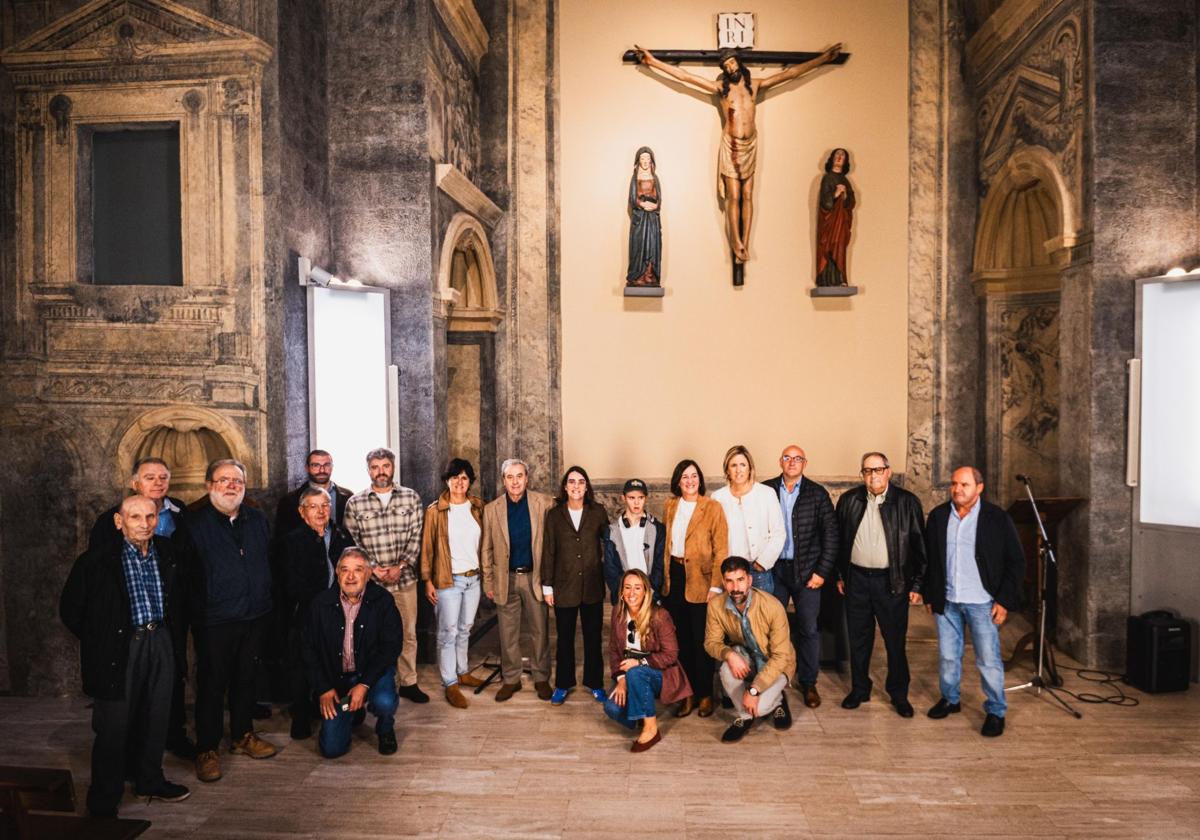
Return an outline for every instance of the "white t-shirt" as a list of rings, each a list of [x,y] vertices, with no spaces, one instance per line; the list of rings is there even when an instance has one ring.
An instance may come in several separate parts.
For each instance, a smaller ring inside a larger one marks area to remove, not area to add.
[[[448,535],[451,558],[451,569],[453,574],[462,574],[479,568],[479,549],[481,529],[471,512],[470,501],[459,504],[449,504]]]
[[[640,519],[626,528],[623,516],[618,522],[620,534],[625,554],[625,562],[623,572],[632,569],[637,569],[649,574],[645,558],[645,526],[640,524]]]
[[[391,489],[385,492],[380,492],[376,491],[375,494],[381,503],[382,507],[386,510],[393,492]]]
[[[583,512],[583,508],[575,510],[568,507],[568,513],[575,528],[578,532],[580,526]]]
[[[686,535],[689,524],[695,510],[696,502],[679,500],[672,526],[672,544],[671,557],[684,557]]]

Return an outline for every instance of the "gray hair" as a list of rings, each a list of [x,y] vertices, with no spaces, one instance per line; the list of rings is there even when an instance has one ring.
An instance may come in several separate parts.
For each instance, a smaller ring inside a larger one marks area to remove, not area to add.
[[[884,462],[884,466],[890,468],[890,461],[884,453],[876,451],[871,451],[863,454],[860,460],[860,469],[865,467],[865,461],[871,457],[878,457]]]
[[[371,565],[370,560],[364,549],[356,546],[350,546],[342,550],[335,567],[340,568],[342,561],[350,557],[359,556],[366,562],[369,567]]]
[[[520,458],[509,458],[502,462],[500,473],[502,478],[507,472],[511,468],[519,465],[524,469],[527,476],[531,473],[528,464]]]
[[[212,482],[214,474],[218,468],[229,465],[234,466],[240,470],[244,480],[247,473],[245,465],[240,461],[233,458],[223,458],[214,460],[208,464],[205,475],[205,482]]]
[[[372,460],[389,460],[394,466],[396,461],[396,457],[394,452],[388,448],[384,447],[379,447],[367,453],[366,458],[366,462],[368,466]]]
[[[300,494],[299,501],[301,504],[307,499],[316,496],[322,496],[331,501],[329,493],[324,489],[307,484]]]

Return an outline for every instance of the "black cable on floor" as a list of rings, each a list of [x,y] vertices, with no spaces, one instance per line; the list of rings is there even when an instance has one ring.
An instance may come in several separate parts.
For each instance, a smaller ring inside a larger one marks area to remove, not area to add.
[[[1060,666],[1059,671],[1072,671],[1081,679],[1114,689],[1116,694],[1100,694],[1089,692],[1083,692],[1077,693],[1063,687],[1055,687],[1056,690],[1068,695],[1080,703],[1101,704],[1109,704],[1127,707],[1136,707],[1141,703],[1138,699],[1124,692],[1121,684],[1124,675],[1111,673],[1093,669],[1069,668]]]

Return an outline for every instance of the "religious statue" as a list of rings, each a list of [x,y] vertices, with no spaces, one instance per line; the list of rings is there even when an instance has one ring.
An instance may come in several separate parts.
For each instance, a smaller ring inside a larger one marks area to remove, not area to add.
[[[833,150],[825,164],[825,174],[822,179],[818,199],[816,285],[820,287],[848,286],[848,275],[846,262],[847,250],[851,235],[853,212],[856,202],[854,190],[847,177],[851,167],[849,152],[841,147]]]
[[[637,150],[629,186],[628,201],[630,220],[628,263],[626,282],[627,286],[659,286],[661,281],[662,235],[660,216],[661,198],[661,187],[656,172],[656,165],[653,150],[644,146]]]
[[[641,47],[635,47],[640,62],[664,75],[715,97],[723,119],[723,128],[718,163],[718,194],[725,204],[728,238],[736,270],[749,259],[749,239],[753,209],[752,201],[756,162],[756,104],[761,94],[774,86],[802,77],[836,58],[841,50],[841,43],[826,50],[815,58],[759,80],[752,79],[750,71],[737,51],[725,49],[720,52],[721,74],[715,81],[700,77],[663,62]]]

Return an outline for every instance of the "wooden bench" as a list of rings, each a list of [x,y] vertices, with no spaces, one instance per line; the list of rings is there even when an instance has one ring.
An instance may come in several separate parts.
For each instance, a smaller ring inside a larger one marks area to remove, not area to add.
[[[69,771],[43,768],[0,767],[0,840],[129,840],[142,834],[151,826],[150,821],[125,819],[76,816],[73,782]],[[71,813],[44,813],[48,811],[67,812]]]

